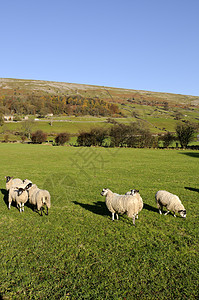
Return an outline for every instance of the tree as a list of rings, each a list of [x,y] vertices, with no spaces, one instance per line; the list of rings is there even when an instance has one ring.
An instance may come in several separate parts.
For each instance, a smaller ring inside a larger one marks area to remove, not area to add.
[[[46,141],[47,136],[46,132],[45,134],[42,130],[37,130],[36,132],[32,133],[31,138],[32,142],[36,144],[40,144],[45,141]]]
[[[177,136],[182,148],[187,148],[188,145],[190,141],[192,141],[194,137],[195,129],[194,125],[189,122],[185,122],[187,123],[181,123],[176,126],[176,132]]]
[[[3,114],[0,113],[0,126],[3,126],[4,124]]]
[[[163,147],[169,147],[169,146],[175,139],[174,135],[170,132],[168,132],[165,134],[160,138],[163,142]]]
[[[22,122],[21,131],[22,129],[22,135],[26,136],[29,140],[30,138],[30,134],[31,136],[32,129],[34,122],[35,121],[31,119],[27,119],[29,120],[24,120],[26,121]]]
[[[91,128],[90,134],[92,138],[92,145],[97,146],[102,146],[103,143],[105,138],[107,137],[107,129],[101,128],[93,128],[92,130]]]
[[[80,131],[78,138],[77,137],[77,142],[78,146],[83,146],[90,147],[92,144],[92,138],[90,133],[88,132],[86,132],[82,131],[81,133]]]
[[[68,142],[70,138],[70,134],[66,132],[64,132],[57,134],[57,135],[55,139],[55,143],[58,145],[59,145],[63,146],[66,142]]]

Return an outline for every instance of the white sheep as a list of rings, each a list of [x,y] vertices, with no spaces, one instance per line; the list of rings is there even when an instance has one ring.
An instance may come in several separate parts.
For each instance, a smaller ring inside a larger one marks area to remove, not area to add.
[[[17,178],[13,179],[15,178],[9,176],[5,176],[6,180],[6,189],[8,192],[11,187],[15,187],[24,183],[23,182],[21,179]]]
[[[101,195],[106,197],[106,198],[105,202],[108,209],[112,214],[112,220],[114,220],[114,214],[116,214],[116,218],[118,219],[118,214],[122,214],[126,213],[128,217],[132,218],[133,220],[133,225],[135,225],[135,217],[138,216],[139,210],[140,212],[143,207],[143,203],[142,199],[138,193],[134,195],[119,195],[115,193],[108,189],[103,189],[101,193]]]
[[[167,211],[165,214],[166,216],[171,210],[174,214],[174,217],[176,217],[175,213],[179,212],[178,213],[184,218],[186,218],[186,211],[178,196],[175,195],[167,191],[161,190],[155,194],[155,197],[158,209],[159,209],[159,213],[162,214],[163,207],[166,207]]]
[[[47,209],[47,213],[48,215],[48,210],[51,206],[51,200],[50,193],[46,190],[39,189],[36,184],[31,185],[33,186],[27,187],[27,189],[29,196],[29,203],[37,207],[38,212],[39,211],[41,210],[41,216],[42,214],[42,210],[45,204]]]
[[[12,201],[15,201],[20,212],[24,211],[24,205],[28,200],[28,194],[26,190],[24,188],[20,187],[11,187],[9,190],[8,207],[10,209]]]

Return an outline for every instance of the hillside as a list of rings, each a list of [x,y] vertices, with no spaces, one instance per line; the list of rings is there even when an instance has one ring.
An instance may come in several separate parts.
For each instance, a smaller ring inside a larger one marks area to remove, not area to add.
[[[198,124],[199,118],[199,96],[180,95],[167,93],[162,93],[100,86],[46,81],[34,80],[8,79],[0,78],[0,113],[7,114],[13,114],[20,117],[18,120],[23,119],[24,115],[40,116],[40,122],[34,123],[34,129],[41,129],[49,133],[53,133],[65,131],[76,134],[82,129],[86,130],[95,126],[104,126],[108,118],[117,118],[118,122],[126,123],[140,121],[153,133],[159,133],[167,131],[175,131],[176,123],[180,120],[187,120]],[[4,134],[9,133],[9,135],[20,130],[20,124],[16,123],[6,123],[1,129],[0,134],[2,140]],[[52,112],[53,127],[50,121],[43,117]]]
[[[146,91],[130,89],[126,89],[109,87],[70,83],[58,82],[35,80],[10,79],[0,78],[0,96],[10,96],[19,98],[23,99],[29,95],[37,95],[41,96],[46,95],[57,95],[61,96],[81,95],[82,97],[97,98],[107,101],[118,103],[124,103],[128,101],[136,104],[153,105],[161,105],[168,101],[169,106],[178,107],[199,107],[199,96],[180,95],[180,94],[163,93]]]

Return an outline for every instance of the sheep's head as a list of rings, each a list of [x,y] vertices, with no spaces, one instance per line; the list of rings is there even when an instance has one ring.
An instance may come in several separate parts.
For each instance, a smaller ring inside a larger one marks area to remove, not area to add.
[[[186,218],[186,210],[179,210],[178,213],[179,213],[181,217]]]
[[[102,196],[106,196],[109,190],[109,189],[106,188],[102,190],[101,195]]]
[[[131,195],[133,195],[140,192],[139,191],[139,190],[134,189],[132,190],[131,191]]]
[[[32,186],[32,183],[31,182],[27,184],[25,188],[25,190],[29,190]]]
[[[5,176],[6,180],[6,184],[7,183],[14,177],[6,176]]]

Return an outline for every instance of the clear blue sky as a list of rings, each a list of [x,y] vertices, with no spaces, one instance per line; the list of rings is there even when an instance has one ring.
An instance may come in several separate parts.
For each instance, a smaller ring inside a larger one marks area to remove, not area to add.
[[[0,2],[0,78],[14,78],[44,80],[86,84],[164,92],[176,93],[199,96],[199,0],[53,0],[8,0]]]

